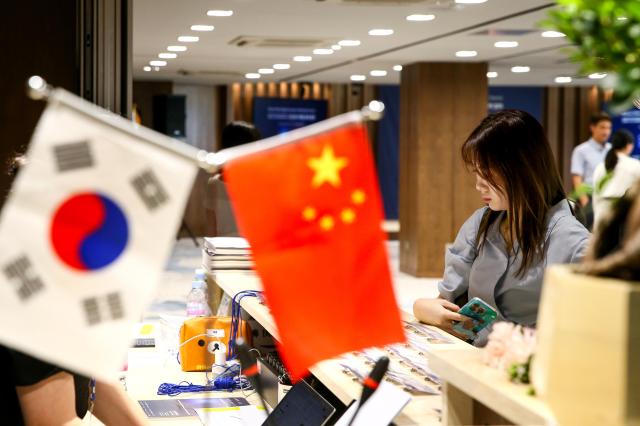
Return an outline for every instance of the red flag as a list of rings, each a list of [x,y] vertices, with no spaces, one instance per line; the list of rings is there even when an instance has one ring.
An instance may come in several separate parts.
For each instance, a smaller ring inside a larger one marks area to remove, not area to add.
[[[365,127],[360,120],[354,123],[352,114],[341,121],[338,127],[282,145],[238,158],[227,163],[224,172],[240,231],[250,242],[257,272],[263,283],[266,299],[278,328],[284,360],[294,377],[302,375],[316,362],[350,351],[404,341],[404,335],[392,286],[382,229],[382,207]]]

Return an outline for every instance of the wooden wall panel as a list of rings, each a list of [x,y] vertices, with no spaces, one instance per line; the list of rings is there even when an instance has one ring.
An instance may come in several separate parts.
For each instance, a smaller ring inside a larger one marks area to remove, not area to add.
[[[328,100],[328,116],[331,117],[355,109],[360,109],[377,96],[375,86],[371,85],[353,84],[301,83],[272,82],[268,83],[258,82],[254,83],[232,84],[229,89],[231,94],[230,99],[232,113],[228,120],[241,120],[253,122],[252,109],[254,96],[279,98]]]
[[[416,276],[441,276],[444,268],[445,245],[453,240],[459,228],[472,212],[481,205],[471,176],[462,166],[460,159],[460,147],[470,132],[486,114],[487,94],[486,63],[467,64],[453,63],[418,63],[403,67],[401,78],[400,145],[400,270]]]

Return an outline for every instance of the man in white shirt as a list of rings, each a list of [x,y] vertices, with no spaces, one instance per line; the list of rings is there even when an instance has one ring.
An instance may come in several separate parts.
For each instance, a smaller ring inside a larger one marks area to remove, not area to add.
[[[591,138],[575,147],[572,154],[571,163],[571,171],[574,190],[578,190],[583,183],[588,185],[593,189],[593,174],[597,165],[604,161],[605,157],[611,145],[607,142],[611,133],[611,119],[607,114],[601,113],[591,118],[590,123]],[[591,203],[591,197],[586,194],[582,194],[579,198],[579,203],[583,210],[584,214],[584,223],[587,228],[591,230],[593,223],[593,213]]]

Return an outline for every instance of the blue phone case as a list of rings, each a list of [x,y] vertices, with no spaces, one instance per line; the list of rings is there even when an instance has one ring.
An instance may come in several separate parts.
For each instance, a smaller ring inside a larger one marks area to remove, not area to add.
[[[480,331],[496,320],[497,316],[496,310],[478,297],[474,297],[460,309],[458,313],[470,318],[472,322],[454,322],[454,323],[452,328],[457,332],[466,336],[470,339],[474,339],[479,331]]]

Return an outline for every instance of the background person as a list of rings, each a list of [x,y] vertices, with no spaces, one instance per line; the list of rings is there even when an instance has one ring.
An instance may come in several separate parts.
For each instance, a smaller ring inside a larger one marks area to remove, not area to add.
[[[414,304],[414,314],[420,321],[437,326],[452,334],[453,321],[465,320],[458,312],[462,303],[456,304],[459,299],[480,298],[496,309],[498,318],[528,326],[536,325],[544,269],[550,264],[579,262],[583,257],[590,234],[575,218],[564,193],[560,176],[542,126],[527,112],[516,110],[506,110],[486,117],[472,133],[462,147],[462,156],[465,164],[476,173],[476,188],[486,206],[476,211],[462,226],[453,244],[446,253],[444,277],[438,286],[440,296],[435,299],[418,299]],[[483,329],[473,343],[480,346],[485,342],[489,329]]]
[[[605,156],[611,145],[607,142],[611,133],[611,118],[606,114],[602,113],[591,118],[590,123],[591,138],[575,147],[572,153],[571,162],[571,170],[573,187],[574,191],[578,196],[578,201],[581,208],[579,217],[584,225],[591,230],[593,223],[593,208],[592,208],[590,191],[593,187],[593,174],[597,165],[604,161]]]
[[[634,148],[634,137],[632,133],[625,129],[621,129],[614,133],[611,139],[611,148],[608,152],[603,163],[600,163],[595,169],[593,178],[594,182],[593,204],[594,218],[594,223],[596,227],[604,214],[611,209],[611,204],[616,200],[623,196],[633,183],[640,178],[640,161],[629,156]]]

